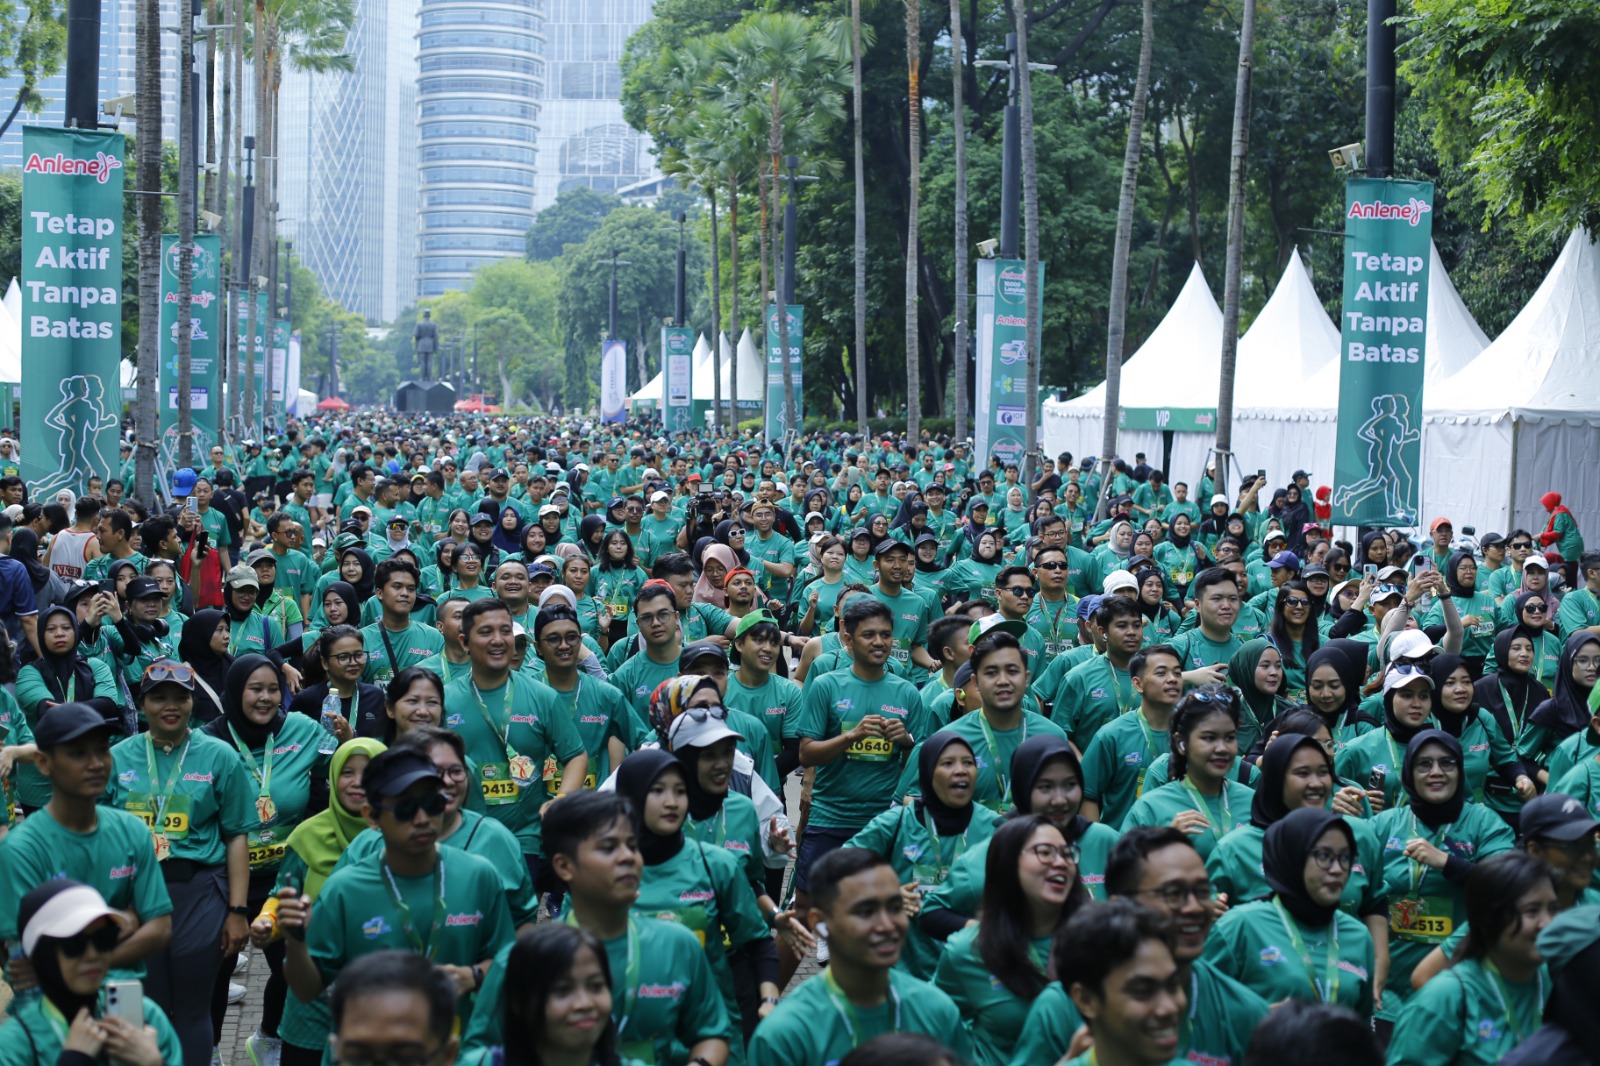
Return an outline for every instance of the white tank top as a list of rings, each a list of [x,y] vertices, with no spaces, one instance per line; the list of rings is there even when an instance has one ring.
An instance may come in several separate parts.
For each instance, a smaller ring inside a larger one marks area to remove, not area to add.
[[[66,528],[54,536],[50,553],[50,568],[58,575],[67,580],[80,580],[83,576],[86,563],[86,547],[89,540],[96,535],[91,532],[78,533]]]

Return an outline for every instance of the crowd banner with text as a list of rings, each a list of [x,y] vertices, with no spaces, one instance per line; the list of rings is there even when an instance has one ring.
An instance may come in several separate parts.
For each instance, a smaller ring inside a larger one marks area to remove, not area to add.
[[[219,292],[221,235],[196,235],[191,258],[193,276],[189,322],[191,344],[190,363],[191,421],[194,457],[204,456],[218,439],[218,421],[222,395],[219,380]],[[180,320],[178,304],[180,251],[177,236],[167,235],[162,238],[162,285],[160,335],[160,371],[159,398],[162,454],[167,466],[175,468],[179,450],[179,376],[178,347]]]
[[[688,431],[692,426],[692,355],[695,339],[694,330],[684,327],[663,327],[662,332],[662,348],[665,364],[663,379],[666,396],[662,417],[665,428],[670,432]]]
[[[22,475],[37,499],[50,499],[63,488],[82,494],[89,478],[119,471],[120,390],[124,193],[123,134],[27,125],[23,129],[23,181],[21,219],[22,391],[30,407],[24,410],[21,428]]]
[[[768,441],[781,441],[790,428],[787,424],[781,332],[775,305],[768,305],[765,310],[767,370],[766,406],[764,432]],[[791,363],[795,400],[795,432],[799,433],[804,417],[802,359],[804,310],[802,305],[788,305],[789,358]]]
[[[1364,178],[1347,182],[1341,327],[1341,357],[1332,521],[1349,525],[1415,525],[1419,522],[1424,370],[1433,188],[1432,183]]]
[[[976,395],[981,405],[975,423],[975,459],[983,464],[996,455],[1003,463],[1021,466],[1025,448],[1026,404],[1040,402],[1027,396],[1027,283],[1025,262],[1016,259],[978,260],[977,317],[978,324],[977,383]],[[1044,271],[1042,262],[1039,268],[1037,298],[1042,308]]]
[[[609,339],[602,342],[600,411],[603,422],[624,422],[627,416],[627,395],[626,368],[627,352],[626,343],[618,339]]]

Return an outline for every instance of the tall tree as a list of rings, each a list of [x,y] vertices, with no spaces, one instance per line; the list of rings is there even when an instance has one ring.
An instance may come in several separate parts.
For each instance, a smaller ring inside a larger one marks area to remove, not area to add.
[[[851,0],[852,115],[854,199],[854,328],[852,350],[855,374],[855,402],[858,433],[865,437],[868,431],[868,397],[866,335],[866,258],[867,240],[863,137],[863,73],[862,0]],[[960,0],[951,0],[953,7]]]
[[[159,0],[139,0],[136,9],[136,111],[139,123],[136,144],[139,185],[139,302],[145,313],[140,314],[135,419],[136,432],[134,496],[152,502],[158,442],[160,437],[158,404],[159,322],[161,261],[160,244],[163,225],[162,196],[162,164],[161,35]]]
[[[920,41],[920,0],[905,0],[905,20],[907,63],[909,180],[905,261],[905,333],[907,389],[907,436],[914,444],[920,437],[921,393],[918,309],[919,271],[919,211],[920,205],[922,117],[920,83],[921,46]]]
[[[1042,325],[1038,294],[1039,252],[1039,211],[1033,93],[1028,52],[1029,0],[1014,0],[1016,30],[1022,170],[1021,176],[1024,213],[1024,249],[1027,302],[1025,311],[1027,356],[1025,382],[1025,454],[1023,464],[1023,483],[1030,486],[1034,480],[1039,447],[1038,434],[1039,405],[1038,395],[1042,342]]]
[[[968,223],[966,128],[961,0],[950,0],[950,22],[952,69],[952,98],[951,118],[954,152],[954,208],[955,230],[954,271],[954,439],[964,441],[968,434],[967,321],[969,312],[968,273]],[[862,425],[861,432],[865,433],[865,400],[858,400]],[[864,304],[864,279],[860,287]],[[864,206],[858,206],[858,210],[864,218]]]
[[[1101,456],[1102,484],[1108,488],[1112,482],[1109,473],[1116,449],[1120,400],[1120,380],[1128,305],[1128,266],[1142,142],[1144,115],[1149,93],[1151,60],[1154,37],[1154,0],[1143,0],[1141,41],[1135,89],[1129,109],[1129,119],[1115,237],[1107,330],[1106,386]],[[1104,516],[1108,493],[1102,490],[1094,512],[1097,520]]]
[[[1255,31],[1255,0],[1243,0],[1230,159],[1222,344],[1216,439],[1216,492],[1226,495],[1231,451],[1231,436],[1244,246],[1245,176],[1249,144],[1252,78]]]

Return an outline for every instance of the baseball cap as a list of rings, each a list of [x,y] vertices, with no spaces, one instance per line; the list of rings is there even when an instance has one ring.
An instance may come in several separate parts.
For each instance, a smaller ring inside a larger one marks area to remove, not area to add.
[[[1297,480],[1301,478],[1306,478],[1308,479],[1312,477],[1311,473],[1302,469],[1297,469],[1291,476],[1291,480]]]
[[[366,514],[369,518],[372,514],[371,508],[364,504],[357,506],[350,511],[352,519],[359,514]]]
[[[538,516],[541,518],[549,514],[561,515],[561,508],[552,504],[545,504],[539,509]]]
[[[239,565],[229,569],[224,578],[224,587],[245,587],[260,588],[260,582],[253,568],[248,565]]]
[[[1090,619],[1092,615],[1098,611],[1104,602],[1104,596],[1097,594],[1092,594],[1080,598],[1075,609],[1075,618],[1081,621]]]
[[[1442,526],[1450,527],[1453,531],[1453,525],[1448,518],[1441,516],[1433,519],[1429,526],[1430,533],[1435,532]]]
[[[509,479],[509,474],[504,468],[496,468],[489,473],[488,480],[494,480]]]
[[[145,576],[140,576],[131,579],[126,587],[124,595],[130,601],[153,597],[162,597],[164,594],[155,579]],[[252,582],[256,582],[253,569],[250,573]]]
[[[701,474],[697,472],[690,472],[685,478],[685,482],[699,482],[704,480]]]
[[[1403,568],[1396,566],[1390,565],[1379,569],[1376,576],[1381,581],[1388,582],[1397,577],[1403,578],[1407,575]]]
[[[713,658],[726,666],[728,659],[727,653],[718,645],[709,641],[698,641],[690,644],[684,648],[680,655],[679,662],[679,669],[684,673],[692,673],[690,665],[703,659]]]
[[[659,490],[651,494],[649,502],[652,503],[663,501],[670,501],[671,497],[669,493],[663,490]]]
[[[7,506],[2,513],[14,523],[20,522],[24,513],[24,509],[23,505],[17,504]]]
[[[1302,579],[1314,577],[1330,577],[1329,573],[1324,565],[1317,563],[1307,565],[1302,571],[1300,575]]]
[[[810,511],[805,515],[804,522],[807,523],[814,519],[825,521],[825,517],[820,511]]]
[[[564,585],[553,585],[541,592],[538,601],[538,607],[543,608],[553,600],[560,600],[567,606],[576,611],[576,596],[571,589]]]
[[[431,781],[443,787],[443,780],[430,759],[421,753],[391,748],[372,757],[362,775],[362,785],[367,797],[391,797],[399,795],[418,782]]]
[[[1108,595],[1120,589],[1138,589],[1138,583],[1132,574],[1126,570],[1119,569],[1109,572],[1103,580],[1103,593]]]
[[[1214,494],[1209,505],[1214,506],[1220,503],[1226,507],[1229,503],[1227,495],[1218,493],[1220,494]]]
[[[1479,547],[1485,549],[1505,543],[1506,538],[1499,533],[1489,532],[1479,537]]]
[[[734,638],[735,642],[756,626],[765,623],[777,624],[777,618],[764,609],[758,609],[740,618],[737,624]],[[680,655],[680,664],[683,660]]]
[[[1407,686],[1419,680],[1425,683],[1431,690],[1434,686],[1431,676],[1424,670],[1419,667],[1390,670],[1385,674],[1382,689],[1384,693]]]
[[[938,544],[938,538],[932,534],[924,532],[918,535],[914,540],[913,547],[919,547],[926,543]]]
[[[730,737],[741,740],[746,738],[727,724],[725,708],[688,708],[673,719],[668,730],[668,743],[671,750],[707,747]]]
[[[139,685],[139,692],[141,696],[163,683],[172,683],[192,692],[195,687],[193,670],[184,663],[171,659],[161,659],[149,664],[142,674]]]
[[[482,523],[491,524],[495,524],[495,518],[486,512],[478,511],[473,514],[469,521],[469,525],[474,525]]]
[[[1371,602],[1376,602],[1392,598],[1403,598],[1403,592],[1398,586],[1385,583],[1376,586],[1371,596]]]
[[[87,703],[61,703],[48,709],[40,716],[33,731],[36,744],[41,748],[50,748],[77,739],[95,731],[104,730],[120,736],[124,731],[120,722],[109,719]]]
[[[556,575],[556,571],[549,564],[536,562],[527,567],[528,576],[530,580],[535,577],[544,577],[553,579]]]
[[[1391,638],[1387,648],[1388,660],[1392,663],[1401,658],[1419,658],[1434,650],[1436,646],[1426,634],[1420,630],[1404,630]]]
[[[957,668],[953,678],[952,689],[958,690],[964,687],[971,679],[973,675],[973,670],[970,661],[963,663]]]
[[[1300,559],[1293,553],[1286,550],[1276,554],[1268,564],[1270,569],[1286,568],[1298,571],[1300,567]]]
[[[1559,973],[1578,956],[1600,940],[1600,905],[1591,904],[1572,908],[1556,916],[1547,927],[1538,934],[1536,941],[1539,952],[1552,975]]]
[[[1019,620],[1011,620],[998,613],[994,613],[975,620],[969,628],[968,635],[968,643],[974,643],[987,634],[993,632],[1006,632],[1019,639],[1028,632],[1027,622]]]
[[[1549,570],[1549,563],[1543,554],[1534,551],[1524,562],[1524,569],[1531,568]]]
[[[270,562],[276,565],[278,561],[278,557],[269,550],[263,548],[257,549],[249,553],[245,560],[245,565],[252,567],[261,561]]]
[[[898,549],[910,553],[912,550],[911,546],[891,538],[886,538],[874,547],[873,552],[874,556],[881,556]]]
[[[31,890],[22,899],[18,917],[21,930],[21,943],[24,953],[31,955],[42,938],[65,939],[75,936],[101,918],[110,918],[125,929],[130,924],[127,916],[111,908],[97,890],[90,886],[69,880],[49,880]]]
[[[1582,801],[1558,792],[1549,792],[1528,801],[1523,807],[1519,822],[1519,831],[1524,838],[1551,840],[1568,843],[1595,836],[1600,830],[1600,822],[1591,816]]]
[[[395,515],[390,518],[387,523],[387,527],[391,527],[399,526],[403,528],[409,526],[409,521],[402,515]]]
[[[1266,532],[1262,537],[1262,541],[1263,545],[1274,540],[1282,540],[1287,541],[1287,535],[1282,529],[1274,529]]]

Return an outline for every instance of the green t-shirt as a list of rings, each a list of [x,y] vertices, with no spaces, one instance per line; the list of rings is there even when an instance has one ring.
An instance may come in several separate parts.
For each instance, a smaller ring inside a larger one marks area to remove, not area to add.
[[[462,810],[456,830],[438,842],[444,847],[456,849],[485,860],[494,868],[505,891],[511,923],[517,928],[537,922],[538,898],[517,838],[501,823],[470,810]],[[377,829],[370,828],[357,834],[335,866],[335,872],[350,865],[376,864],[384,846],[383,837]]]
[[[436,629],[410,620],[405,630],[397,632],[385,629],[381,620],[362,628],[363,641],[368,657],[362,677],[363,682],[382,686],[405,669],[418,664],[432,655],[442,654],[444,647],[444,636]]]
[[[1148,788],[1135,802],[1123,820],[1123,830],[1137,826],[1166,826],[1179,812],[1199,810],[1210,824],[1196,833],[1189,833],[1188,837],[1203,860],[1209,858],[1221,838],[1240,825],[1248,823],[1254,790],[1230,777],[1223,781],[1221,794],[1216,797],[1207,796],[1192,787],[1186,779],[1168,783],[1154,789]]]
[[[503,823],[516,834],[525,854],[537,854],[540,849],[540,809],[552,795],[541,771],[552,754],[563,765],[586,750],[576,727],[549,687],[515,671],[505,685],[489,690],[478,690],[469,671],[445,688],[445,726],[461,733],[469,757],[478,767],[479,786],[488,816]],[[511,758],[527,758],[526,776],[520,781],[512,776]]]
[[[915,647],[926,648],[928,626],[939,614],[929,607],[926,600],[912,591],[903,589],[891,597],[880,585],[874,584],[870,589],[871,596],[887,606],[893,615],[893,629],[894,645],[891,656],[905,667],[912,668],[911,649]]]
[[[628,704],[615,687],[594,677],[586,677],[579,671],[573,690],[564,692],[545,683],[581,738],[590,761],[583,788],[594,789],[597,782],[606,780],[612,770],[608,741],[615,737],[631,750],[640,726]],[[553,792],[561,787],[561,765],[552,757],[547,759],[543,769],[548,786]]]
[[[266,820],[248,835],[249,855],[252,871],[275,869],[284,857],[287,837],[305,817],[311,800],[312,782],[327,780],[330,757],[319,749],[325,734],[318,720],[299,713],[285,715],[283,726],[270,738],[271,762],[267,762],[267,746],[250,750],[247,759],[229,733],[221,741],[245,769],[252,801],[259,801],[264,781],[272,803],[272,819]]]
[[[1023,709],[1019,726],[1008,730],[995,729],[981,710],[958,717],[939,731],[961,736],[974,753],[977,769],[973,800],[996,813],[1003,813],[1015,806],[1010,779],[1011,759],[1017,748],[1030,736],[1050,735],[1066,740],[1067,736],[1057,725],[1040,715]],[[907,760],[907,767],[900,781],[900,794],[905,795],[918,791],[918,771],[919,745]]]
[[[1027,624],[1044,642],[1043,654],[1033,675],[1037,677],[1060,655],[1068,651],[1073,645],[1078,635],[1076,611],[1079,598],[1069,591],[1062,601],[1050,602],[1039,596],[1035,596],[1026,618]]]
[[[0,1026],[0,1066],[34,1066],[56,1062],[61,1055],[70,1019],[55,1011],[53,1017],[45,1011],[45,999],[36,996],[24,1002],[13,1002],[7,1023]],[[164,1011],[151,997],[142,997],[144,1025],[154,1029],[156,1042],[163,1062],[169,1066],[178,1066],[182,1060],[182,1048],[177,1035]],[[104,1053],[88,1061],[109,1066],[112,1060]],[[104,1017],[104,995],[102,990],[99,1016]]]
[[[959,1011],[963,1029],[972,1047],[974,1062],[981,1066],[1008,1066],[1015,1042],[1027,1017],[1031,1004],[1011,991],[991,972],[979,953],[977,943],[978,927],[967,927],[952,934],[938,960],[933,982],[935,987],[949,995]],[[1048,964],[1053,937],[1047,936],[1032,940],[1032,955],[1042,975]]]
[[[218,548],[226,548],[232,545],[232,536],[226,517],[223,512],[213,507],[197,512],[203,529],[208,533],[211,545]]]
[[[678,661],[676,657],[667,662],[658,662],[650,657],[647,651],[641,650],[628,658],[610,674],[609,682],[627,701],[641,723],[647,723],[650,696],[659,684],[679,674]]]
[[[766,893],[762,824],[751,798],[730,789],[726,794],[716,814],[702,822],[696,822],[691,815],[685,823],[685,831],[688,837],[708,847],[721,847],[735,858],[757,898]]]
[[[1227,641],[1219,643],[1209,638],[1197,627],[1172,638],[1170,643],[1178,652],[1182,659],[1182,668],[1186,671],[1196,670],[1219,663],[1226,665],[1234,654],[1243,644],[1236,626]]]
[[[1541,1026],[1544,1003],[1552,984],[1544,966],[1534,981],[1515,983],[1488,969],[1484,960],[1475,958],[1461,961],[1436,976],[1412,996],[1398,1017],[1388,1049],[1388,1062],[1408,1066],[1471,1066],[1501,1062],[1520,1042]]]
[[[1142,794],[1146,772],[1156,757],[1169,750],[1169,731],[1152,729],[1145,720],[1142,711],[1131,711],[1110,722],[1095,735],[1083,757],[1084,799],[1100,804],[1100,822],[1120,830],[1123,819]]]
[[[1226,894],[1233,905],[1265,899],[1273,893],[1263,873],[1263,845],[1265,830],[1247,822],[1225,836],[1212,850],[1206,860],[1207,871],[1217,892]],[[1365,819],[1345,818],[1356,840],[1356,857],[1339,904],[1340,910],[1355,917],[1384,912],[1385,900],[1380,846],[1369,822]]]
[[[826,974],[805,980],[779,1003],[772,1013],[758,1025],[748,1047],[748,1061],[766,1066],[812,1066],[837,1062],[854,1049],[880,1035],[892,1031],[915,1032],[931,1036],[955,1050],[958,1056],[969,1056],[971,1049],[955,1004],[946,993],[904,973],[891,970],[889,995],[878,1007],[868,1008],[848,1003],[839,992],[834,991]]]
[[[1084,751],[1103,726],[1124,714],[1141,706],[1141,697],[1135,689],[1129,671],[1116,668],[1106,654],[1096,654],[1072,669],[1062,678],[1053,695],[1052,720],[1065,731],[1078,750]]]
[[[147,733],[127,737],[112,746],[113,775],[101,802],[139,817],[154,832],[161,832],[170,844],[170,857],[189,860],[204,866],[220,866],[226,861],[226,840],[259,830],[257,791],[233,747],[201,732],[191,730],[188,739],[165,753]]]
[[[744,712],[763,724],[774,756],[781,752],[784,722],[801,714],[804,704],[800,686],[791,680],[772,673],[764,684],[756,688],[747,687],[734,672],[729,675],[725,699],[726,705]]]
[[[110,567],[114,562],[125,561],[131,563],[135,566],[137,573],[143,574],[148,564],[147,557],[138,552],[133,552],[124,560],[118,560],[108,554],[102,555],[88,562],[85,566],[84,579],[90,581],[98,581],[106,577]]]
[[[60,703],[46,683],[38,665],[31,663],[22,667],[17,676],[15,702],[21,711],[30,731],[36,728],[39,718],[47,710],[46,703]],[[51,790],[50,781],[30,762],[20,761],[15,765],[13,782],[17,801],[33,808],[43,807],[50,800]],[[101,658],[89,657],[88,662],[95,682],[93,693],[77,693],[75,678],[67,683],[65,694],[69,702],[105,697],[119,704],[123,702],[112,669]],[[89,649],[80,648],[86,655]]]
[[[791,730],[786,721],[785,736],[824,741],[849,731],[867,715],[901,718],[911,739],[916,742],[933,731],[916,686],[887,672],[877,681],[862,680],[852,668],[823,675],[808,686],[805,706]],[[908,750],[883,739],[869,736],[830,763],[815,768],[810,823],[821,827],[858,830],[902,794],[898,787]]]
[[[787,599],[792,578],[781,578],[771,575],[761,563],[768,562],[777,565],[796,565],[795,543],[786,536],[775,531],[763,538],[752,529],[745,539],[745,547],[750,557],[749,568],[756,574],[758,587],[780,601]]]
[[[275,580],[275,588],[288,590],[296,597],[314,595],[321,575],[317,566],[309,556],[295,549],[289,549],[279,554],[274,548],[273,553],[276,557],[277,576]]]
[[[1334,923],[1318,929],[1297,922],[1274,901],[1259,901],[1233,907],[1223,915],[1206,939],[1205,960],[1270,1002],[1292,999],[1309,1002],[1330,1001],[1369,1018],[1373,1009],[1372,978],[1375,953],[1371,935],[1361,920],[1336,910]],[[1297,932],[1304,951],[1293,940]],[[1329,977],[1330,952],[1334,970]]]

